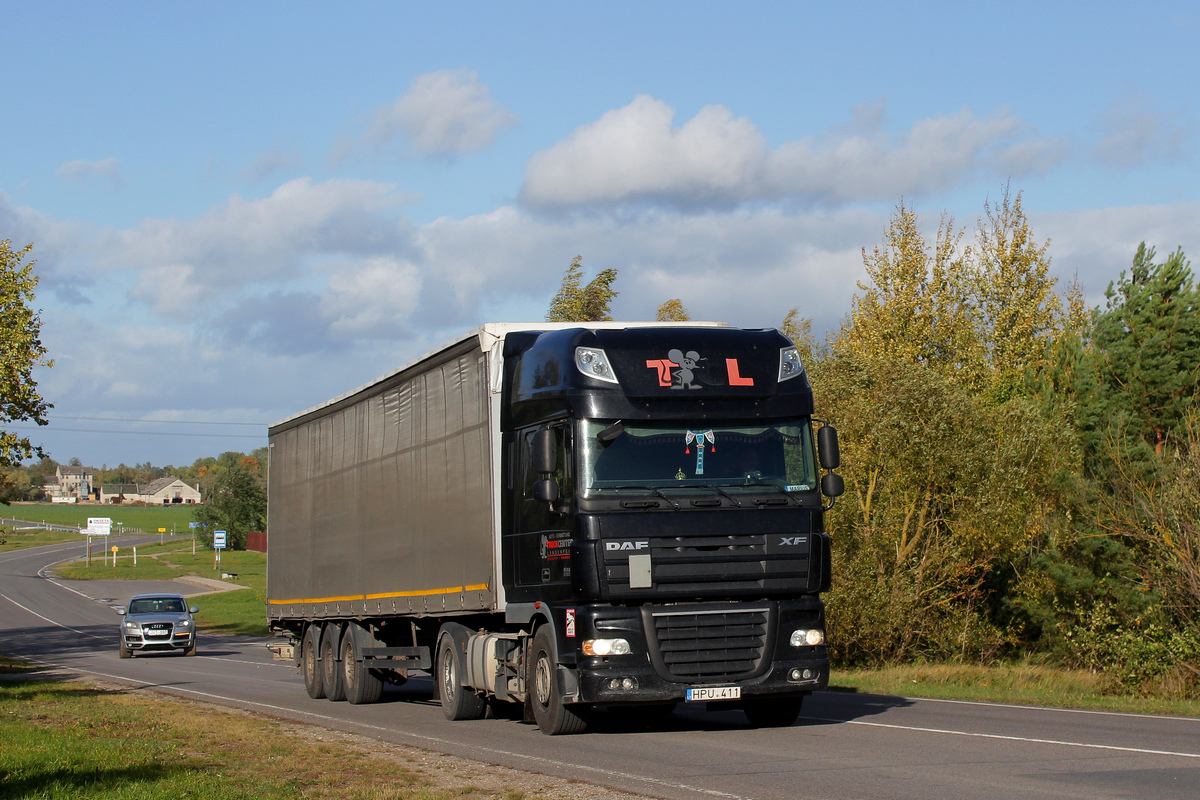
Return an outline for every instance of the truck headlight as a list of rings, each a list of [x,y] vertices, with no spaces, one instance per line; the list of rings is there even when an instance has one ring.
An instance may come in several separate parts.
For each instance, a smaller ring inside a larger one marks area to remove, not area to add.
[[[822,629],[812,628],[814,629],[798,629],[792,632],[790,639],[790,644],[795,647],[808,646],[815,646],[824,644],[825,640],[825,635]]]
[[[598,348],[584,347],[576,347],[575,362],[578,370],[585,375],[610,383],[618,383],[607,356],[604,350]]]
[[[590,639],[583,642],[582,648],[585,655],[593,656],[625,655],[631,652],[630,644],[626,639],[620,638],[612,639]]]

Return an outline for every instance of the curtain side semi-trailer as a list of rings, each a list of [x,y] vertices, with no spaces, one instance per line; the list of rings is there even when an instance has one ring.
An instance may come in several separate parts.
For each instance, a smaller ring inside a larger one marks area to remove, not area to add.
[[[367,385],[269,428],[267,619],[280,641],[271,648],[300,667],[309,696],[365,704],[379,699],[385,683],[405,681],[410,670],[429,670],[446,717],[453,720],[483,717],[490,703],[515,703],[548,735],[583,731],[595,707],[666,707],[679,702],[741,707],[758,726],[794,722],[805,696],[829,681],[822,593],[830,583],[830,544],[823,513],[841,491],[836,434],[829,425],[813,431],[813,393],[797,350],[778,330],[739,330],[715,323],[484,324],[484,326]]]

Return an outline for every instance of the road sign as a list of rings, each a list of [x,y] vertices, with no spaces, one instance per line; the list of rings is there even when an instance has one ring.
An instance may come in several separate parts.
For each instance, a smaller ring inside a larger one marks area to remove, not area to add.
[[[194,529],[199,527],[202,525],[198,522],[193,521],[189,522],[189,529]]]
[[[86,531],[88,535],[107,536],[111,534],[112,521],[111,518],[88,518],[87,530]]]
[[[157,531],[161,534],[166,532],[166,528],[164,527],[159,527]]]
[[[213,544],[214,549],[224,549],[226,546],[226,531],[222,530],[218,530],[214,532]]]

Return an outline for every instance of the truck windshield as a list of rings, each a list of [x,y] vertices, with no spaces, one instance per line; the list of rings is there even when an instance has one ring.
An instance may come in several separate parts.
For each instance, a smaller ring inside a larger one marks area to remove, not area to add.
[[[772,486],[787,492],[813,491],[817,485],[810,424],[807,418],[749,425],[715,425],[710,422],[616,423],[612,421],[583,420],[580,447],[581,487],[586,497],[626,489],[662,489],[692,487]]]

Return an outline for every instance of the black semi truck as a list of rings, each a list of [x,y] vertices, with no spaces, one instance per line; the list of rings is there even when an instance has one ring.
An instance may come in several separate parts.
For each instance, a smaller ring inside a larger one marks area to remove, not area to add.
[[[483,717],[492,703],[514,703],[548,735],[581,732],[595,707],[668,707],[679,702],[741,707],[754,725],[790,725],[805,695],[828,684],[823,593],[830,585],[830,540],[823,527],[824,510],[842,490],[834,428],[813,429],[813,393],[797,350],[780,332],[702,323],[488,324],[353,392],[270,426],[267,615],[277,657],[295,660],[311,697],[365,704],[379,699],[384,683],[405,681],[410,670],[429,670],[446,717],[453,720]]]

